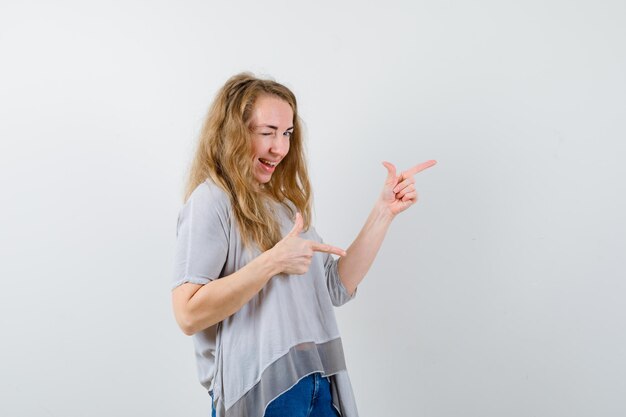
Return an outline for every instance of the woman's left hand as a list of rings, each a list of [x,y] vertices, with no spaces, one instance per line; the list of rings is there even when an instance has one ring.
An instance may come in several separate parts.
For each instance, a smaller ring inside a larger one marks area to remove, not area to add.
[[[405,210],[413,204],[417,202],[418,195],[414,185],[415,182],[414,175],[436,164],[436,160],[430,160],[419,164],[397,175],[395,166],[389,162],[382,162],[388,172],[384,187],[380,197],[380,202],[384,209],[389,211],[390,214],[394,216]]]

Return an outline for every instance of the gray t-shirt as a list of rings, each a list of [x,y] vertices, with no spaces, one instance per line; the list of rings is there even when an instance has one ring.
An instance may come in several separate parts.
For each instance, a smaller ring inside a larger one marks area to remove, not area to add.
[[[273,277],[258,294],[234,314],[215,325],[193,335],[200,383],[208,390],[212,390],[217,417],[262,417],[267,404],[307,375],[318,371],[330,377],[333,404],[343,417],[357,417],[358,413],[345,363],[342,345],[333,309],[352,299],[339,279],[336,260],[330,254],[315,252],[308,273],[301,275],[278,275]],[[178,219],[173,288],[187,282],[204,285],[215,279],[230,275],[259,255],[260,251],[244,248],[228,195],[208,178],[195,189],[181,210]],[[273,202],[272,207],[279,221],[283,236],[293,228],[293,215],[282,205]],[[320,237],[312,227],[299,237],[321,242]]]

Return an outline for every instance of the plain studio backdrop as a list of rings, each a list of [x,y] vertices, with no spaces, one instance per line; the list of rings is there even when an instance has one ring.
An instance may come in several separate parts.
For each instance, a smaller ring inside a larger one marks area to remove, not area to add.
[[[336,310],[347,361],[361,416],[485,417],[626,416],[626,282],[626,187],[626,4],[622,1],[452,1],[254,2],[196,1],[43,2],[3,0],[0,7],[1,275],[0,412],[1,416],[209,416],[209,397],[197,381],[192,342],[176,327],[170,303],[176,223],[185,176],[202,122],[214,94],[230,75],[246,70],[284,82],[296,92],[304,121],[318,232],[331,244],[346,248],[359,231],[381,189],[386,173],[380,161],[393,161],[401,170],[431,158],[440,163],[416,176],[420,202],[395,220],[377,259],[354,301]]]

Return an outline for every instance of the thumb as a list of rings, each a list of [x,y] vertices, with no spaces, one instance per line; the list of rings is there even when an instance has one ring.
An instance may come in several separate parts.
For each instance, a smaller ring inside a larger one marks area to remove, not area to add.
[[[294,221],[294,225],[290,232],[289,232],[287,236],[298,236],[301,232],[303,228],[303,220],[301,215],[300,212],[297,212]]]
[[[387,169],[388,173],[386,180],[386,183],[392,183],[394,184],[394,186],[397,181],[396,170],[396,168],[392,163],[384,161],[382,163],[385,167]]]

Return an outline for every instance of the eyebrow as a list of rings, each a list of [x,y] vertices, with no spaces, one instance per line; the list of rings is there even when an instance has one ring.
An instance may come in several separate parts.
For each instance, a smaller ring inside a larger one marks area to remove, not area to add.
[[[264,125],[258,125],[257,128],[260,127],[266,127],[274,130],[278,130],[278,127],[276,126],[266,124]],[[294,128],[294,126],[292,126],[288,128],[287,127],[286,131],[293,130]]]

